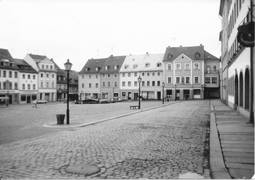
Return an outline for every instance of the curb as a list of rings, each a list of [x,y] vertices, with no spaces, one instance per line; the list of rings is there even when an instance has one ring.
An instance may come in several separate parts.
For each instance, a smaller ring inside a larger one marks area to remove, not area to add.
[[[75,125],[56,125],[55,123],[53,124],[44,124],[43,127],[54,128],[72,128],[85,127],[90,125],[94,125],[100,123],[112,120],[124,117],[132,115],[139,113],[144,112],[151,110],[160,108],[164,107],[178,103],[179,102],[174,102],[176,103],[166,104],[159,106],[149,108],[140,110],[133,112],[120,115],[104,119],[98,120],[100,121],[86,123]]]
[[[210,123],[210,169],[212,178],[217,179],[232,179],[227,170],[225,166],[223,156],[217,129],[216,123],[216,119],[214,110],[215,110],[214,106],[211,104]]]

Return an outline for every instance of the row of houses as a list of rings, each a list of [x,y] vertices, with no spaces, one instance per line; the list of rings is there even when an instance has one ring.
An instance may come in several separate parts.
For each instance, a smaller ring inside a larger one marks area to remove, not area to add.
[[[134,100],[138,99],[138,88],[139,86],[138,77],[141,77],[141,95],[143,99],[156,99],[158,100],[163,98],[171,100],[193,99],[214,98],[219,98],[220,94],[220,87],[219,71],[220,59],[214,56],[205,50],[203,45],[197,46],[181,47],[167,47],[164,53],[154,54],[147,53],[138,55],[116,56],[112,55],[106,58],[94,59],[89,59],[79,73],[79,97],[81,100],[90,99],[105,99],[112,100],[116,99],[127,100],[131,99]]]
[[[254,53],[255,55],[254,46],[254,24],[251,23],[255,21],[254,15],[255,11],[254,5],[255,1],[253,0],[221,0],[220,3],[219,14],[222,18],[222,27],[220,33],[219,39],[221,42],[221,64],[222,68],[221,77],[221,99],[227,104],[231,107],[237,110],[247,117],[250,117],[250,121],[253,122],[254,120],[254,86],[254,71],[253,73],[255,67],[254,62]],[[250,47],[243,46],[238,39],[238,27],[249,24],[253,26],[246,32],[251,34],[247,37],[253,38],[253,45]]]
[[[66,74],[63,70],[58,67],[54,61],[46,56],[31,54],[27,54],[24,59],[13,58],[10,53],[7,49],[0,49],[0,98],[9,98],[8,103],[13,104],[21,104],[30,103],[34,100],[53,101],[60,100],[64,100],[66,97]],[[71,71],[71,88],[70,94],[72,94],[72,98],[77,98],[78,94],[78,73],[74,71]]]

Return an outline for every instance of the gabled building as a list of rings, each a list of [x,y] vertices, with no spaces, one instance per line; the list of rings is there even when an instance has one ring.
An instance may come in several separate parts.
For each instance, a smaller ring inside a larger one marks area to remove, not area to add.
[[[81,100],[90,99],[100,99],[115,100],[119,99],[120,95],[119,82],[119,71],[122,64],[125,58],[125,56],[115,56],[111,55],[111,56],[107,58],[95,59],[89,59],[79,73],[79,92],[80,98]]]
[[[13,59],[13,58],[7,49],[0,49],[0,102],[1,104],[6,103],[7,105],[10,104],[18,104],[19,102],[19,98],[18,81],[18,77],[19,69],[15,63],[15,62]]]
[[[53,59],[50,59],[46,56],[31,54],[27,54],[25,58],[24,59],[30,66],[38,72],[38,95],[37,99],[39,100],[56,101],[56,97],[57,91],[56,92],[57,74],[57,70],[54,62]]]
[[[254,49],[247,47],[243,47],[238,41],[237,37],[238,31],[238,27],[247,23],[251,22],[251,11],[253,11],[253,17],[255,13],[255,7],[251,8],[252,1],[254,7],[254,0],[221,0],[220,3],[219,15],[222,17],[222,27],[219,38],[221,42],[221,52],[222,80],[221,99],[227,103],[231,107],[238,110],[244,115],[248,117],[254,114],[254,108],[250,107],[255,105],[251,102],[254,102],[251,97],[251,89],[254,79],[251,75],[251,61],[254,62],[254,56],[252,60],[251,53],[255,53]],[[253,118],[250,119],[253,121]],[[254,16],[253,19],[254,22]]]
[[[206,96],[210,97],[211,88],[215,87],[219,88],[219,78],[218,76],[219,60],[204,50],[204,45],[199,46],[179,47],[167,47],[164,56],[163,62],[164,66],[164,77],[166,96],[167,99],[175,100],[190,99],[204,99],[205,92],[206,90]],[[205,83],[205,66],[214,68],[214,71],[207,71],[206,76],[207,83]],[[214,59],[216,63],[216,68],[213,64]],[[209,75],[209,73],[216,73],[216,75]],[[208,82],[208,78],[210,79]]]
[[[19,102],[20,104],[33,103],[31,102],[37,99],[38,89],[38,74],[36,70],[35,70],[27,63],[22,59],[14,59],[14,61],[15,63],[18,68],[19,73],[18,74],[18,82],[19,98]]]
[[[142,79],[140,86],[141,86],[141,95],[143,99],[162,99],[162,91],[163,69],[163,54],[150,54],[147,52],[146,54],[136,55],[130,55],[126,56],[125,60],[120,70],[120,80],[121,98],[124,99],[134,99],[134,100],[138,99],[138,87],[139,89],[138,77],[140,76]]]

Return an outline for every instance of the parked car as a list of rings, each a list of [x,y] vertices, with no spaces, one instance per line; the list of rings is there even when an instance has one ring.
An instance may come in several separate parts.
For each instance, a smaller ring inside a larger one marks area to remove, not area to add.
[[[83,104],[94,104],[99,103],[99,100],[97,99],[85,99],[87,100],[83,100]]]
[[[45,100],[36,100],[37,102],[37,104],[45,104],[49,101]]]
[[[107,99],[101,99],[100,98],[99,103],[103,104],[105,103],[109,103],[111,102]]]

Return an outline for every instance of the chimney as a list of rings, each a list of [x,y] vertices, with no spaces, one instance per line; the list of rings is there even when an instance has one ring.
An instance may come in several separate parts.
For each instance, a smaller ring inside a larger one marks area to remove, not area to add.
[[[146,51],[146,55],[149,55],[148,51],[147,53]]]

